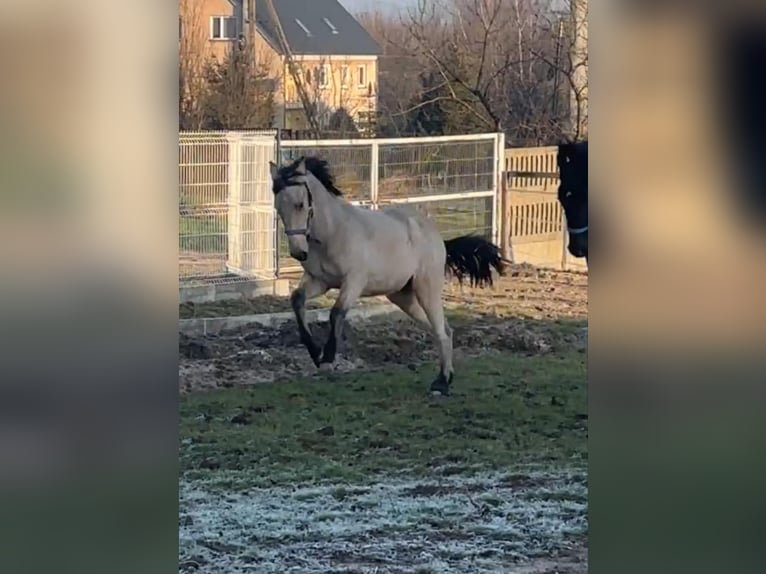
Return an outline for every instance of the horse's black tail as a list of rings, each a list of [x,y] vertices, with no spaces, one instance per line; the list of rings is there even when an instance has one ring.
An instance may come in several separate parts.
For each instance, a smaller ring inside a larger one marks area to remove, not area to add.
[[[446,255],[446,268],[462,283],[465,276],[469,276],[471,286],[493,285],[492,273],[493,266],[500,275],[504,275],[504,261],[500,254],[498,246],[479,236],[471,235],[465,235],[445,241]]]

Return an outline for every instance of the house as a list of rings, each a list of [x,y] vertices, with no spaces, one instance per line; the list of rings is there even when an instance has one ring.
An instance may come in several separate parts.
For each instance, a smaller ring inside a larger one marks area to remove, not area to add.
[[[277,109],[274,120],[275,127],[301,130],[309,127],[301,97],[289,69],[287,57],[281,47],[279,27],[272,17],[268,2],[272,4],[307,96],[321,123],[326,122],[334,110],[344,108],[362,130],[369,128],[377,114],[378,58],[381,52],[380,47],[358,21],[336,0],[179,0],[180,34],[190,34],[193,27],[206,36],[203,48],[206,57],[222,59],[230,48],[247,37],[249,28],[248,5],[254,4],[256,37],[254,44],[256,59],[274,81]]]

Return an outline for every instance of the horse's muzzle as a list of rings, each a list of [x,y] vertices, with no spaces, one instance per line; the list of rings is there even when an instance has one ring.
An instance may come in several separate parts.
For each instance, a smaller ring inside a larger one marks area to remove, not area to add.
[[[587,257],[588,253],[588,241],[587,232],[583,233],[577,234],[570,234],[567,248],[571,255],[577,258]]]
[[[570,243],[568,249],[571,255],[577,258],[586,257],[587,259],[587,249],[585,249],[581,246]]]
[[[307,251],[299,250],[301,251],[297,251],[291,252],[291,256],[295,259],[301,262],[303,262],[307,260],[308,255]]]

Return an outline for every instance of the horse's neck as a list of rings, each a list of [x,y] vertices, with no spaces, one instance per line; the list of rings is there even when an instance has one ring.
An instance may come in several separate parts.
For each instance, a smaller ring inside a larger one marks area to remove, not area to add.
[[[340,225],[341,221],[344,217],[345,207],[343,200],[335,196],[323,188],[315,192],[312,190],[316,203],[314,216],[317,227],[315,230],[316,236],[324,242],[330,241],[334,237],[341,235],[344,226]]]

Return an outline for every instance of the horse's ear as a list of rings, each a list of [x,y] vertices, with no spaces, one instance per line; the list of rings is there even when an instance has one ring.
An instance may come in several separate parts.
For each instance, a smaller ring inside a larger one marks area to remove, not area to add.
[[[301,156],[299,160],[295,169],[295,173],[298,175],[305,176],[307,172],[306,167],[306,160],[305,156]]]
[[[269,164],[270,172],[272,180],[276,180],[278,176],[279,169],[277,165],[273,161],[269,161]]]

